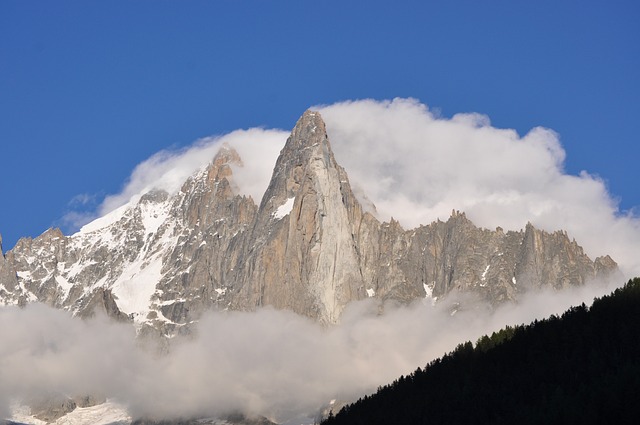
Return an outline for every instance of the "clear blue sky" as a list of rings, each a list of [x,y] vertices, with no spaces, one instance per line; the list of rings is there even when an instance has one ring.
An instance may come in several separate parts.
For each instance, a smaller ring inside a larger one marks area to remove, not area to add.
[[[0,228],[5,252],[22,236],[36,236],[49,227],[59,225],[75,195],[92,194],[98,203],[105,194],[118,192],[134,166],[162,148],[184,146],[201,137],[254,126],[290,129],[304,110],[312,105],[349,99],[414,97],[449,116],[459,112],[478,112],[488,115],[495,127],[515,128],[521,135],[537,125],[557,131],[567,152],[566,171],[574,175],[583,170],[602,176],[624,211],[640,205],[637,166],[640,155],[640,7],[636,1],[456,1],[441,2],[339,1],[34,1],[0,0]]]

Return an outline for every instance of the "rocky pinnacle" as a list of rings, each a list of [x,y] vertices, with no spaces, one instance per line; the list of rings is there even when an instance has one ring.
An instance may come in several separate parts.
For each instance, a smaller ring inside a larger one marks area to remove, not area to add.
[[[265,306],[289,310],[325,323],[336,323],[349,302],[366,298],[406,303],[419,299],[440,300],[455,292],[470,294],[493,305],[517,300],[524,292],[546,288],[560,289],[613,275],[618,265],[608,256],[591,260],[577,243],[561,230],[549,234],[527,223],[521,231],[479,229],[462,212],[454,211],[446,222],[438,220],[413,229],[405,229],[396,221],[382,222],[362,208],[352,191],[346,171],[336,163],[322,118],[318,112],[306,111],[296,124],[279,155],[267,189],[259,205],[240,192],[233,175],[234,167],[242,167],[242,159],[234,149],[224,145],[210,163],[187,180],[176,194],[153,190],[68,237],[53,228],[36,238],[22,238],[13,249],[0,257],[0,304],[42,302],[87,318],[99,310],[114,318],[134,322],[140,332],[167,335],[185,332],[204,310],[215,309],[252,310]]]

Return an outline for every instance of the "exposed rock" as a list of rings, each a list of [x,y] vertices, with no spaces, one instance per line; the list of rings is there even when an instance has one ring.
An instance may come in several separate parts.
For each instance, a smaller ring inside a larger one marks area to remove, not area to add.
[[[0,305],[7,304],[18,304],[19,300],[20,290],[15,269],[9,261],[5,257],[2,247],[2,237],[0,234]]]
[[[453,292],[470,293],[493,304],[517,299],[525,291],[546,287],[560,289],[605,277],[618,269],[616,264],[608,255],[592,261],[564,231],[548,233],[529,224],[521,231],[479,229],[462,213],[454,210],[450,218],[407,230],[394,220],[382,224],[372,215],[373,205],[364,210],[354,195],[346,172],[336,162],[320,114],[307,110],[296,124],[276,163],[272,178],[258,208],[252,198],[238,194],[232,167],[242,167],[241,157],[230,147],[222,147],[210,164],[187,180],[177,194],[154,190],[88,225],[75,235],[66,237],[57,229],[51,229],[35,239],[23,238],[0,261],[0,303],[23,304],[37,300],[87,318],[99,311],[120,320],[132,320],[144,338],[191,333],[190,326],[207,309],[251,310],[266,305],[294,311],[326,323],[336,322],[348,302],[369,297],[406,303],[425,297],[434,302]]]
[[[93,293],[90,297],[83,298],[80,300],[84,303],[78,310],[78,316],[82,318],[89,318],[94,317],[96,313],[103,314],[118,321],[124,322],[129,321],[129,317],[118,309],[117,304],[114,298],[111,290],[99,287]]]
[[[237,308],[250,308],[263,305],[271,305],[313,317],[328,323],[337,321],[343,308],[349,301],[362,298],[363,277],[360,271],[357,249],[353,233],[362,214],[360,207],[351,191],[346,174],[337,164],[331,151],[324,124],[318,113],[307,111],[299,121],[277,160],[273,177],[263,198],[251,235],[252,244],[243,262],[237,265],[241,270],[239,291],[232,305]]]
[[[46,422],[50,423],[73,411],[77,406],[76,402],[70,398],[60,395],[54,395],[50,394],[28,402],[31,409],[31,414],[36,418]]]
[[[79,408],[85,408],[95,406],[106,402],[106,397],[102,396],[90,395],[85,396],[78,396],[73,398],[73,400]]]

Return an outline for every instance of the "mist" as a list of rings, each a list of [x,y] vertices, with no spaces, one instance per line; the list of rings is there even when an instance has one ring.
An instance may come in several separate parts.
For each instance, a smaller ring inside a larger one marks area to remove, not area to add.
[[[72,317],[66,312],[35,304],[22,308],[0,307],[0,417],[9,417],[10,402],[56,391],[67,395],[101,394],[126,406],[132,417],[169,418],[225,415],[237,411],[264,416],[279,421],[304,416],[313,417],[332,400],[352,401],[448,352],[466,340],[473,341],[508,324],[515,325],[562,312],[569,306],[591,301],[612,289],[601,284],[592,284],[559,292],[549,290],[529,294],[516,304],[506,304],[495,310],[462,298],[463,309],[452,314],[451,304],[461,300],[454,295],[434,305],[426,299],[407,306],[384,305],[382,315],[376,300],[370,299],[349,305],[337,325],[325,327],[294,313],[266,308],[253,312],[208,312],[197,323],[193,337],[172,340],[168,354],[160,355],[140,344],[131,325],[114,323],[101,317],[85,321]]]

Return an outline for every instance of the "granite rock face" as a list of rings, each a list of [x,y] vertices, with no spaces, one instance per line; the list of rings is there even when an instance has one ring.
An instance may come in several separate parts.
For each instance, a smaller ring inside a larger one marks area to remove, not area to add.
[[[259,206],[249,197],[240,195],[232,171],[243,162],[231,147],[223,147],[209,165],[188,179],[177,194],[154,190],[82,228],[76,235],[66,236],[54,228],[35,238],[22,238],[9,253],[0,256],[0,304],[23,304],[39,301],[86,318],[99,312],[121,320],[133,321],[142,333],[170,336],[187,330],[205,309],[251,310],[268,305],[306,315],[324,323],[335,323],[348,302],[370,297],[407,303],[420,298],[440,299],[453,292],[471,293],[493,305],[517,299],[524,292],[543,287],[564,288],[615,273],[618,265],[608,256],[591,260],[565,232],[546,233],[527,224],[524,230],[507,232],[477,228],[462,212],[453,211],[449,219],[406,230],[396,221],[382,223],[360,205],[351,188],[346,171],[336,163],[321,116],[307,110],[296,124],[276,163],[272,178]]]
[[[13,266],[5,257],[2,247],[2,237],[0,234],[0,299],[5,303],[16,304],[20,304],[20,299],[18,298],[19,290],[17,276]]]
[[[362,298],[364,281],[360,269],[358,249],[353,235],[362,217],[362,211],[351,190],[346,173],[336,162],[328,141],[324,124],[318,113],[307,111],[296,126],[277,160],[273,177],[265,193],[249,238],[250,244],[244,254],[244,261],[239,264],[239,285],[232,305],[237,308],[251,308],[262,305],[270,305],[307,315],[328,323],[337,321],[344,306],[351,300]]]

